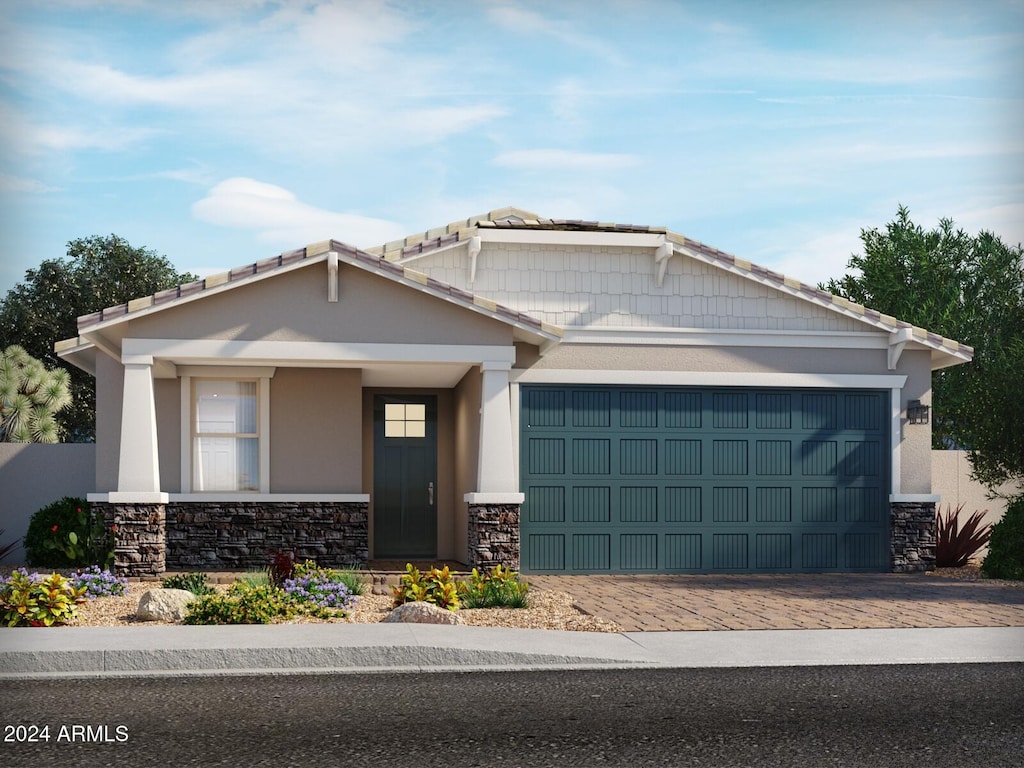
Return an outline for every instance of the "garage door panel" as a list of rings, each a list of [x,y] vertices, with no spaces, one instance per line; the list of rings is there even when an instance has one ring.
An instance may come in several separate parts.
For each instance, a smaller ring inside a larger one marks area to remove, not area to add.
[[[664,539],[664,547],[665,555],[662,568],[667,571],[700,571],[704,569],[704,561],[702,555],[703,536],[699,534],[665,534]]]
[[[521,484],[526,496],[522,515],[523,569],[528,572],[637,572],[886,570],[888,559],[886,392],[863,391],[743,390],[577,386],[535,388],[522,386]],[[564,407],[561,417],[553,412],[559,402]]]
[[[755,554],[756,562],[755,567],[760,570],[789,570],[792,566],[792,534],[756,534],[755,539],[756,550]]]
[[[748,393],[730,393],[716,392],[712,396],[712,425],[714,429],[734,430],[746,430],[748,426]]]
[[[749,496],[747,487],[728,487],[714,486],[712,490],[712,521],[716,523],[747,523],[749,518],[749,511],[748,504]]]
[[[620,522],[627,523],[651,523],[658,522],[658,506],[659,488],[655,486],[623,486],[620,490],[619,517]]]
[[[702,441],[693,439],[668,439],[664,441],[665,463],[664,474],[679,476],[699,476],[702,472]]]
[[[755,488],[755,499],[754,506],[756,523],[783,523],[788,524],[793,520],[792,505],[792,488],[788,487],[760,487]]]
[[[572,534],[572,566],[574,571],[596,572],[609,571],[611,566],[611,547],[612,535],[603,533],[591,533],[587,534]]]
[[[535,485],[529,487],[527,493],[530,499],[530,503],[525,511],[527,520],[533,523],[562,523],[566,520],[565,501],[565,486],[539,486]]]
[[[611,521],[611,486],[572,486],[572,519],[574,523],[606,523]]]
[[[667,486],[665,490],[665,523],[700,523],[702,519],[702,488],[698,486]]]
[[[749,566],[749,536],[745,533],[717,533],[712,535],[712,568],[716,570],[747,570]]]
[[[658,534],[619,534],[619,554],[621,564],[624,570],[635,571],[657,571],[660,566],[658,555]]]
[[[701,429],[703,422],[703,397],[701,392],[674,391],[664,393],[664,426],[669,429]]]

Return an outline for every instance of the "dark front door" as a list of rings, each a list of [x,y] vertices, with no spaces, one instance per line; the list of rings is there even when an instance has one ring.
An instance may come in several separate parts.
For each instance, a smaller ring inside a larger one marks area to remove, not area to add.
[[[432,396],[377,395],[374,401],[374,557],[378,559],[391,558],[436,558],[436,399]]]

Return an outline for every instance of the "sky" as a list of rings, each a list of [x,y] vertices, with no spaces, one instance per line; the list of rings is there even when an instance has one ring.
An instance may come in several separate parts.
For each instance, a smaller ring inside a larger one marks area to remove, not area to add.
[[[905,204],[915,222],[929,229],[946,217],[970,233],[989,230],[1013,246],[1024,240],[1024,0],[833,1],[641,0],[455,0],[375,2],[316,0],[3,0],[0,4],[0,297],[43,260],[63,257],[70,239],[114,233],[166,256],[179,269],[203,276],[330,238],[365,248],[510,204],[545,216],[661,226],[811,284],[842,275],[864,229],[883,228]]]

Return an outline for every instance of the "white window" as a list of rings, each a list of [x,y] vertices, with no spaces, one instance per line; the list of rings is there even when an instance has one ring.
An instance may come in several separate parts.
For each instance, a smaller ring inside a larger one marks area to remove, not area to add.
[[[426,406],[422,404],[404,404],[386,403],[385,408],[385,437],[425,437],[426,415]]]
[[[192,396],[192,492],[229,491],[255,492],[261,489],[259,389],[259,380],[229,380],[193,379]]]

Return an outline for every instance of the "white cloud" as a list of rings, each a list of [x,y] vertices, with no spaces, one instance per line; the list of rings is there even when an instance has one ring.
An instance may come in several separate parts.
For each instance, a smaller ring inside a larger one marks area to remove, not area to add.
[[[325,210],[300,201],[293,193],[281,187],[248,178],[236,177],[224,180],[211,189],[204,198],[193,204],[192,211],[195,218],[219,226],[255,231],[260,241],[288,247],[295,247],[332,238],[361,247],[372,247],[408,234],[403,226],[391,221],[348,213]]]
[[[755,263],[811,285],[826,282],[830,279],[842,277],[847,271],[846,267],[851,255],[863,251],[859,233],[864,224],[853,220],[834,220],[820,226],[799,226],[794,228],[762,232],[756,235],[756,239],[775,244],[770,248],[755,250],[748,254],[736,254]]]
[[[39,194],[56,191],[58,189],[35,179],[19,177],[0,172],[0,192],[8,192],[34,194]]]
[[[554,149],[534,149],[504,152],[496,156],[492,161],[493,165],[522,170],[560,170],[583,171],[594,170],[598,171],[615,170],[639,165],[642,159],[636,155],[617,153],[595,153],[577,152]]]
[[[491,20],[509,29],[519,33],[547,35],[568,46],[582,50],[600,57],[611,63],[622,63],[622,58],[613,47],[597,37],[580,33],[578,20],[570,21],[556,21],[517,5],[498,4],[489,8],[487,12]]]

